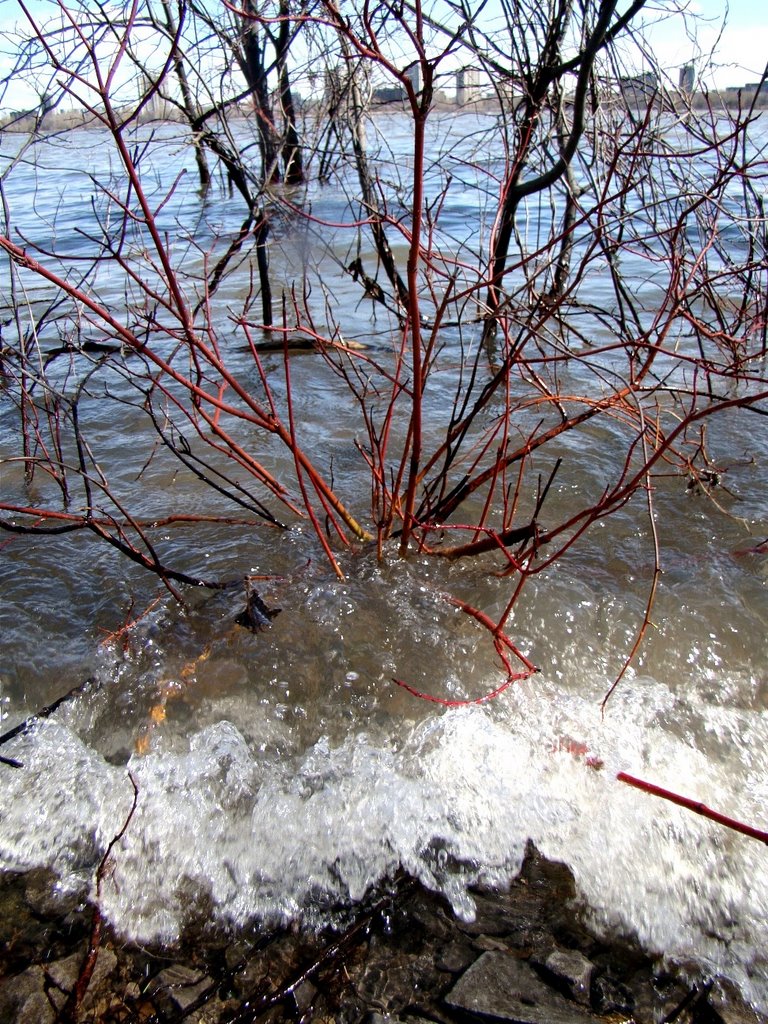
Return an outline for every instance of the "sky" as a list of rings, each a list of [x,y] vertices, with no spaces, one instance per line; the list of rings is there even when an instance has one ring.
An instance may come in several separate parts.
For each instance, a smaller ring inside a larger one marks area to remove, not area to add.
[[[687,38],[678,17],[658,23],[652,34],[655,55],[665,67],[677,67],[698,56],[697,67],[707,87],[723,89],[729,86],[740,86],[759,79],[768,61],[768,4],[761,0],[691,0],[687,9],[699,16],[697,46]],[[714,48],[714,63],[706,72],[702,57]],[[652,0],[653,17],[667,5],[661,0]],[[724,31],[722,27],[724,15],[728,18]]]
[[[644,18],[647,25],[648,37],[655,56],[669,72],[670,80],[676,84],[678,67],[693,60],[701,83],[712,90],[738,86],[758,80],[768,60],[768,4],[763,0],[660,0],[648,0]],[[27,109],[35,103],[35,95],[17,80],[11,80],[0,92],[0,111]],[[12,29],[23,15],[17,0],[0,0],[0,33]],[[670,12],[685,3],[688,10],[699,15],[696,40],[689,37],[679,16],[671,17]],[[8,77],[11,66],[8,44],[0,38],[0,78]],[[27,0],[28,6],[36,17],[45,9],[49,11],[56,5],[50,0]],[[624,8],[629,0],[620,0],[619,11]],[[722,23],[727,12],[727,23],[723,30]]]

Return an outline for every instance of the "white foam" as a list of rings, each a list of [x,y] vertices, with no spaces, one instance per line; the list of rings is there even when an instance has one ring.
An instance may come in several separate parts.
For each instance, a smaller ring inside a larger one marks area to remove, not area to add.
[[[768,946],[768,876],[763,846],[618,782],[615,773],[622,768],[758,825],[768,798],[768,786],[748,752],[744,762],[713,760],[668,728],[678,700],[661,684],[641,679],[617,698],[604,721],[597,703],[531,682],[493,704],[439,712],[389,741],[358,733],[334,747],[323,738],[301,755],[265,760],[230,722],[220,721],[191,736],[188,747],[133,757],[125,769],[111,766],[62,725],[45,722],[13,749],[28,767],[5,775],[6,796],[0,816],[0,855],[9,868],[49,865],[72,883],[86,872],[91,879],[108,842],[123,824],[133,800],[129,771],[138,785],[138,803],[127,831],[115,848],[102,888],[102,908],[120,930],[138,941],[174,938],[187,924],[203,920],[226,926],[301,918],[316,924],[336,901],[359,900],[369,888],[401,866],[450,899],[458,915],[471,916],[470,883],[506,881],[518,872],[528,837],[548,856],[569,863],[596,925],[636,934],[647,947],[675,958],[694,958],[735,981],[759,1006],[768,1004],[765,950]],[[726,737],[738,734],[750,751],[764,750],[768,734],[767,716],[716,707],[698,709],[711,731]],[[569,739],[585,746],[605,762],[598,771]]]

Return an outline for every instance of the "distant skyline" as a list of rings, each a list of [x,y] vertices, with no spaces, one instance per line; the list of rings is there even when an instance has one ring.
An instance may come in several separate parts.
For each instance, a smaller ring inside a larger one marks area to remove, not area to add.
[[[730,86],[741,86],[760,78],[768,61],[768,5],[750,0],[692,0],[687,5],[680,4],[693,14],[699,15],[696,44],[681,30],[679,18],[668,19],[651,30],[650,34],[655,56],[665,68],[676,68],[692,60],[696,63],[696,72],[703,75],[703,84],[709,88],[724,89]],[[647,20],[659,18],[662,11],[673,6],[657,0],[648,7]],[[708,58],[714,46],[713,64],[709,72],[705,71],[703,58]],[[728,10],[727,25],[720,38],[723,15]]]
[[[649,46],[660,65],[668,70],[670,84],[677,85],[679,66],[693,61],[696,66],[696,86],[702,85],[710,89],[724,89],[730,86],[741,86],[759,79],[768,60],[768,5],[762,3],[758,12],[754,0],[690,0],[688,4],[666,0],[650,0],[643,14]],[[0,97],[0,111],[28,109],[35,104],[38,97],[22,83],[11,82]],[[10,30],[23,14],[16,0],[0,0],[0,32]],[[695,40],[689,37],[683,27],[682,19],[672,13],[682,7],[700,16]],[[28,5],[34,16],[53,8],[52,0],[28,0]],[[0,78],[10,74],[11,62],[6,52],[0,52]],[[723,13],[728,10],[727,26],[721,35]],[[6,51],[9,47],[0,45],[0,51]]]

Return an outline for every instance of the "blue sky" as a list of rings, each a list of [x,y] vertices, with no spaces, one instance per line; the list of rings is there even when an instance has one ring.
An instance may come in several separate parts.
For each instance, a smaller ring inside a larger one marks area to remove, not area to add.
[[[730,0],[729,4],[721,0],[649,0],[644,14],[650,46],[663,67],[669,69],[670,81],[677,83],[677,69],[683,64],[694,59],[702,81],[708,88],[723,88],[730,85],[739,86],[759,78],[768,59],[768,4],[763,0]],[[0,95],[0,109],[22,109],[34,103],[34,95],[17,83],[11,83],[4,97]],[[22,14],[17,0],[0,0],[0,32],[12,28]],[[696,39],[690,38],[680,17],[669,15],[681,6],[698,15]],[[28,5],[35,15],[46,9],[50,12],[56,6],[51,0],[28,0]],[[0,77],[8,74],[11,65],[4,53],[9,47],[0,43]],[[727,11],[727,25],[722,31],[723,18]],[[621,10],[628,0],[618,4]]]

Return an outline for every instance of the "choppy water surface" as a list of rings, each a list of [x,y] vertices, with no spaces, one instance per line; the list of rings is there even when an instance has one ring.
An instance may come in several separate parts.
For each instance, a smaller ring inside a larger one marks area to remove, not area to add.
[[[0,688],[3,729],[90,676],[91,688],[2,752],[25,763],[20,772],[1,766],[0,853],[6,870],[53,866],[64,890],[90,886],[105,848],[138,802],[101,893],[105,910],[118,929],[136,940],[170,939],[203,921],[226,927],[276,920],[322,921],[337,902],[357,899],[400,865],[446,895],[461,916],[473,913],[466,887],[475,882],[502,884],[517,872],[529,837],[546,856],[569,863],[589,914],[601,926],[637,935],[651,950],[695,961],[736,981],[756,1004],[768,1008],[768,876],[765,847],[616,782],[622,769],[762,828],[767,828],[768,784],[763,757],[768,744],[767,556],[756,547],[768,534],[768,438],[761,422],[746,436],[741,421],[723,419],[709,437],[710,449],[729,469],[720,509],[676,479],[660,480],[655,502],[664,572],[646,646],[602,714],[601,700],[635,641],[653,571],[646,510],[639,501],[597,528],[555,568],[530,583],[509,629],[513,640],[541,671],[485,705],[446,708],[418,700],[392,681],[396,677],[439,697],[471,700],[493,689],[501,679],[487,635],[444,599],[450,593],[493,613],[504,608],[512,584],[487,573],[493,563],[453,566],[390,557],[380,564],[368,550],[343,554],[344,583],[330,573],[308,528],[193,526],[168,529],[155,539],[173,563],[213,578],[265,577],[255,584],[267,606],[282,609],[269,628],[256,635],[234,626],[244,600],[243,587],[193,594],[186,611],[104,547],[77,534],[41,540],[0,536],[2,658]],[[127,489],[143,469],[140,513],[220,511],[192,474],[161,460],[135,465],[133,411],[100,424],[96,398],[86,412]],[[292,370],[307,446],[326,449],[342,486],[354,491],[357,469],[348,444],[354,428],[335,401],[332,376],[312,354],[295,357]],[[551,500],[567,505],[575,489],[600,488],[611,437],[583,434]],[[50,221],[58,190],[42,169],[68,165],[63,141],[40,153],[28,172],[41,222]],[[0,468],[7,500],[32,501],[16,466]],[[73,215],[56,229],[74,232],[86,193],[78,176],[67,187]],[[361,336],[371,327],[352,289],[345,315]],[[14,413],[0,397],[3,451]],[[200,223],[231,215],[197,206]],[[108,636],[133,619],[137,624],[116,638]]]

